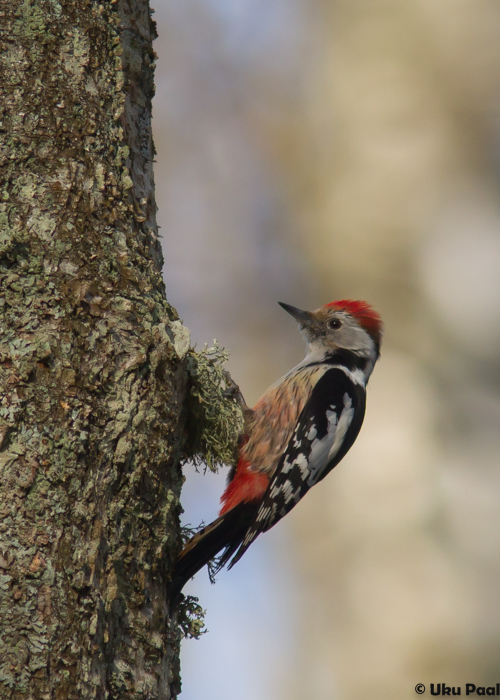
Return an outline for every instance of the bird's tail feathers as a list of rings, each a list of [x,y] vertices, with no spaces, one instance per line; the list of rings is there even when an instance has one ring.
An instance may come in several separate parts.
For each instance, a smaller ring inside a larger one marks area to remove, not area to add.
[[[195,535],[187,542],[176,563],[168,589],[168,601],[171,609],[175,608],[182,590],[187,581],[192,577],[205,565],[212,561],[220,551],[225,550],[212,567],[211,574],[214,575],[222,569],[241,544],[248,528],[256,514],[257,504],[249,502],[239,504],[215,520]]]

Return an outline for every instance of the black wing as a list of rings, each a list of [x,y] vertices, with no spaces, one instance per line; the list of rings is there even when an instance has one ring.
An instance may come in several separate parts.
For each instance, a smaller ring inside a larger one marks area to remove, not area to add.
[[[260,533],[268,530],[294,507],[310,488],[327,475],[345,455],[355,441],[363,422],[365,410],[365,388],[351,381],[340,368],[332,368],[325,372],[313,388],[310,398],[301,413],[287,447],[267,488],[260,506],[244,537],[241,545],[228,568],[234,565]]]

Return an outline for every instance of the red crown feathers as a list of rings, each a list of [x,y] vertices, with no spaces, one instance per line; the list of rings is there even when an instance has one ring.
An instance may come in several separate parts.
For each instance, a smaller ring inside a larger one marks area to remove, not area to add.
[[[371,336],[375,342],[379,345],[381,341],[383,325],[380,315],[368,304],[363,301],[345,299],[325,304],[329,308],[334,308],[341,311],[345,311],[358,320],[360,324]]]

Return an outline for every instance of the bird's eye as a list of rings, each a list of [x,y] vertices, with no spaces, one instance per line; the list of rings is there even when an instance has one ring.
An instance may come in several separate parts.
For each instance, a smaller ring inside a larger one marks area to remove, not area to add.
[[[340,328],[342,324],[342,322],[338,319],[335,318],[328,321],[327,325],[329,329],[336,330]]]

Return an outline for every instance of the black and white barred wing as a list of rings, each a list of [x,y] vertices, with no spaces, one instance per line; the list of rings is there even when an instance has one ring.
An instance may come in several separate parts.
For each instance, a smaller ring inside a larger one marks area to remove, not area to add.
[[[288,445],[268,486],[258,511],[229,567],[233,566],[259,534],[269,529],[292,509],[312,486],[322,479],[343,457],[354,442],[363,422],[365,406],[365,389],[353,383],[341,369],[331,368],[319,379],[298,419],[297,424]]]

